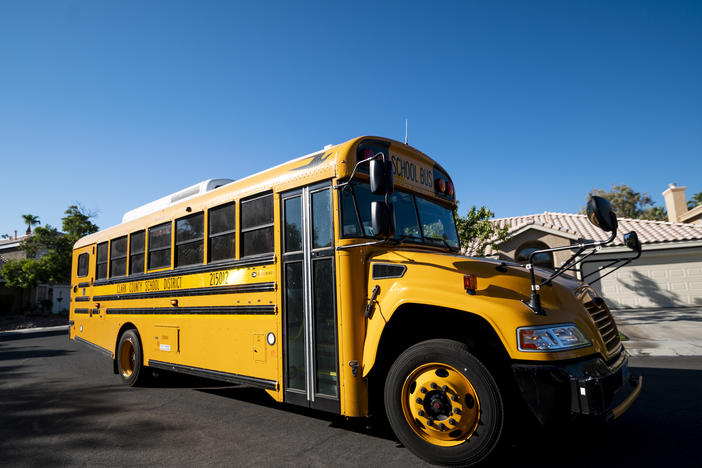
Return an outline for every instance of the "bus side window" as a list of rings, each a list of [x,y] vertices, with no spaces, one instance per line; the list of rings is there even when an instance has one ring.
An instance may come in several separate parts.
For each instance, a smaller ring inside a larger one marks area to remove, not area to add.
[[[235,258],[235,203],[230,203],[210,209],[208,213],[208,250],[209,262],[214,262],[224,260],[230,260]]]
[[[110,247],[110,261],[109,276],[111,277],[126,276],[127,256],[127,235],[111,240]]]
[[[107,278],[108,268],[108,242],[105,242],[98,244],[97,248],[96,263],[96,280]]]
[[[273,213],[273,194],[271,193],[265,195],[241,201],[241,241],[242,257],[263,254],[273,253],[273,228],[274,224]]]
[[[171,235],[172,223],[168,222],[149,228],[148,233],[148,270],[167,267],[171,267]]]
[[[89,254],[86,252],[79,255],[77,264],[77,277],[84,277],[88,275],[89,269]]]
[[[176,220],[176,237],[175,242],[176,246],[175,257],[175,267],[203,263],[204,255],[204,213],[200,212],[195,214]]]
[[[130,234],[130,244],[129,249],[130,253],[129,264],[129,275],[144,273],[144,262],[145,240],[145,231],[141,230]]]

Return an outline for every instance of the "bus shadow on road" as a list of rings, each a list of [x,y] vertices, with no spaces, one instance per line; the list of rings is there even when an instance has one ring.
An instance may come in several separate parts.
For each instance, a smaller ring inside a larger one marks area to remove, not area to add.
[[[702,393],[702,370],[663,369],[638,367],[632,369],[633,373],[644,375],[644,388],[639,398],[629,410],[617,420],[607,424],[575,424],[562,428],[543,428],[530,421],[515,421],[518,427],[513,436],[496,455],[494,462],[498,466],[515,463],[525,467],[562,466],[687,466],[702,467],[698,450],[699,423],[702,419],[702,405],[699,398]],[[384,419],[375,420],[370,428],[365,418],[350,418],[276,402],[262,390],[242,386],[220,385],[212,380],[187,378],[190,383],[199,383],[192,389],[223,397],[285,411],[328,422],[331,427],[394,441],[401,446]]]

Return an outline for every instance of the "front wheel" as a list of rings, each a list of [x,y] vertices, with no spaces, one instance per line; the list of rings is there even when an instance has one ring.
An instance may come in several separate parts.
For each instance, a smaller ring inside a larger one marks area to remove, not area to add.
[[[469,352],[467,346],[456,341],[437,339],[419,343],[404,351],[391,366],[385,383],[384,398],[388,420],[399,440],[417,456],[431,463],[450,465],[473,465],[485,460],[499,442],[502,433],[504,414],[502,398],[494,379],[484,365]]]

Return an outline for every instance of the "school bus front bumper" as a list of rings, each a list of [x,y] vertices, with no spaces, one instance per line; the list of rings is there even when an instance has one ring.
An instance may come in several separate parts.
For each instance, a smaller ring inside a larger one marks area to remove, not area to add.
[[[542,424],[562,423],[581,418],[593,418],[605,420],[615,419],[625,412],[633,403],[641,392],[643,381],[642,377],[634,377],[630,375],[627,354],[623,351],[618,357],[609,363],[598,357],[562,363],[538,364],[519,362],[512,365],[513,374],[524,398],[531,411]]]

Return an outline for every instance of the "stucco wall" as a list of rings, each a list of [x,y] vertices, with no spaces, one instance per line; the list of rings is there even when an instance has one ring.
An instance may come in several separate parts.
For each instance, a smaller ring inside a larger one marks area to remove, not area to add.
[[[567,238],[534,229],[529,229],[509,239],[502,244],[498,252],[498,258],[503,260],[516,261],[515,255],[518,249],[527,242],[541,242],[545,244],[550,248],[566,246],[571,245],[571,240]],[[558,267],[571,256],[572,251],[567,251],[554,253],[554,266]]]

